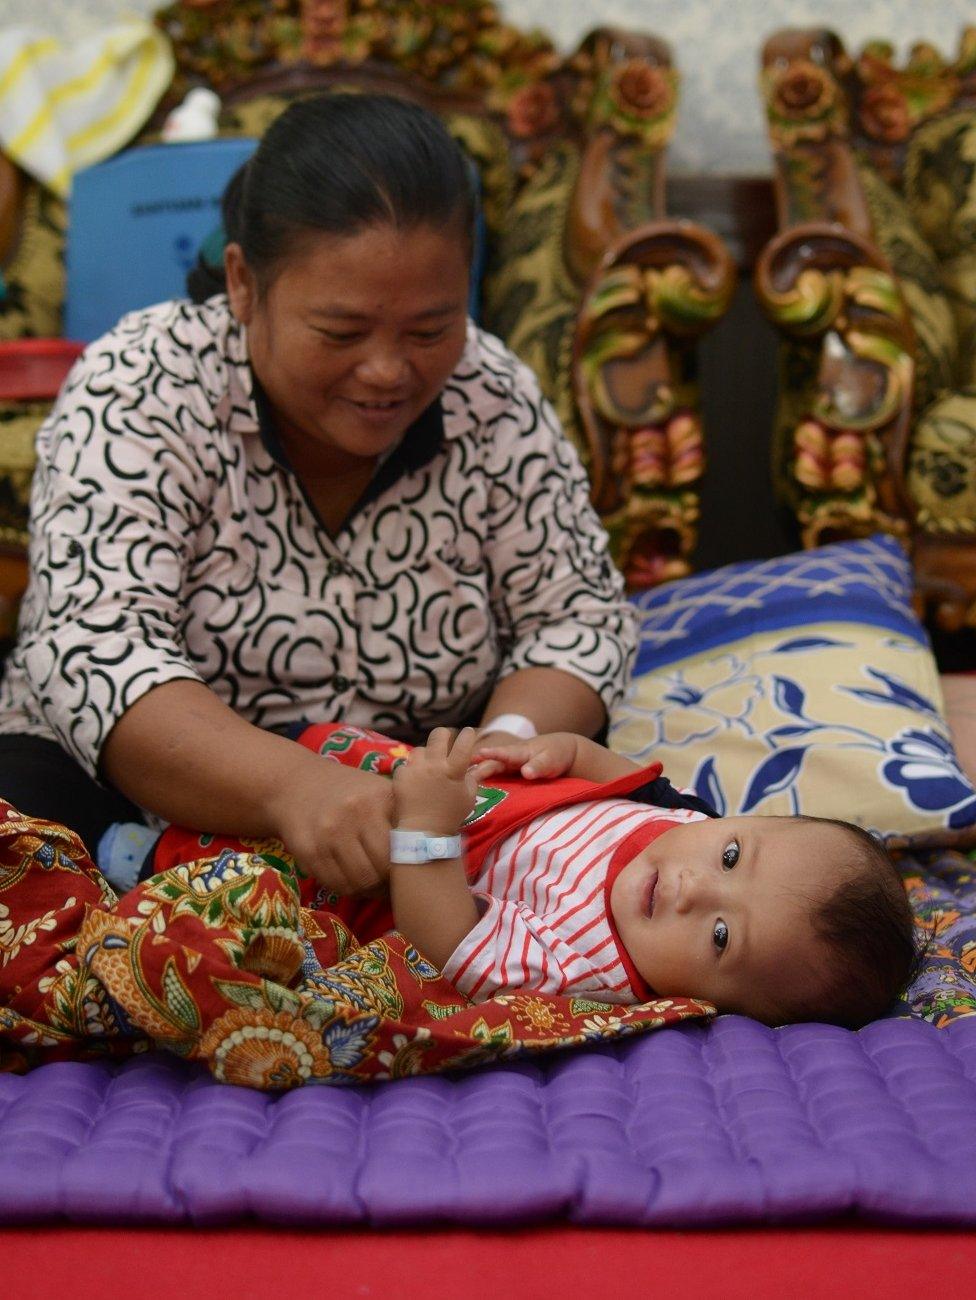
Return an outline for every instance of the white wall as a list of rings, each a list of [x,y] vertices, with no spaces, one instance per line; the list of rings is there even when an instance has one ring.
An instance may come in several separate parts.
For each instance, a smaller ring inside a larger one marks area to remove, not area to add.
[[[654,31],[669,41],[683,76],[682,104],[670,162],[671,172],[704,171],[728,174],[762,173],[770,170],[756,86],[759,47],[765,35],[781,26],[830,26],[843,36],[849,47],[856,47],[869,37],[887,36],[903,52],[912,40],[925,38],[948,55],[956,51],[959,31],[966,22],[976,23],[976,4],[971,0],[503,0],[499,8],[521,26],[536,25],[545,28],[566,49],[593,26],[601,23]],[[126,11],[147,14],[159,7],[159,0],[0,0],[0,26],[31,24],[75,40]]]

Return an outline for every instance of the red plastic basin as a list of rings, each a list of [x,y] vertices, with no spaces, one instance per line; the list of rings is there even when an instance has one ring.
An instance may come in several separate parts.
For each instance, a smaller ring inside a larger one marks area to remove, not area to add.
[[[24,339],[0,342],[0,400],[12,401],[53,399],[75,360],[84,349],[85,344],[56,339]]]

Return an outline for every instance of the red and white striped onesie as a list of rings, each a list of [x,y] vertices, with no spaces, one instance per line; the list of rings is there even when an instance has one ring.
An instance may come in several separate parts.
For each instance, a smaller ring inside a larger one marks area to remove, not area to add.
[[[483,911],[480,919],[450,957],[442,972],[468,997],[480,1001],[499,993],[526,991],[576,995],[587,994],[612,1002],[637,1002],[652,996],[618,938],[610,909],[610,890],[617,875],[653,838],[677,823],[701,819],[704,814],[689,809],[648,807],[622,798],[579,803],[538,816],[505,837],[488,852],[470,885]]]

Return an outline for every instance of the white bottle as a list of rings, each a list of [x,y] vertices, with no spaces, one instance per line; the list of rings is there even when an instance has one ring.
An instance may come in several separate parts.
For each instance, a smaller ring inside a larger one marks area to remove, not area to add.
[[[203,87],[196,87],[189,92],[182,103],[171,111],[165,119],[161,133],[162,139],[168,143],[207,139],[215,137],[218,132],[217,122],[221,101],[215,92]]]

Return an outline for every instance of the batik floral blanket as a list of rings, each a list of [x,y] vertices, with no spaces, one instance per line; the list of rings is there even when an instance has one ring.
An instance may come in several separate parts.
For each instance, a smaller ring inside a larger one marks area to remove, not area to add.
[[[395,934],[361,945],[338,915],[302,906],[298,880],[284,861],[275,866],[259,853],[226,850],[169,867],[119,899],[96,868],[78,837],[64,827],[24,816],[0,800],[0,1069],[19,1072],[46,1061],[128,1055],[158,1047],[206,1064],[218,1080],[260,1089],[285,1089],[310,1083],[355,1084],[470,1067],[533,1053],[626,1037],[715,1012],[708,1004],[686,999],[662,999],[627,1008],[580,998],[518,994],[471,1004],[406,940]]]
[[[976,850],[965,855],[955,851],[906,857],[902,863],[902,873],[924,944],[924,954],[919,975],[905,996],[907,1010],[942,1027],[961,1016],[976,1014]]]

